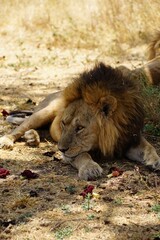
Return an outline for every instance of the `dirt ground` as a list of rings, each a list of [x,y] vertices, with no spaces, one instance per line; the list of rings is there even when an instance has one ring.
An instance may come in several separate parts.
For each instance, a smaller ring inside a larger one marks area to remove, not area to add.
[[[143,240],[160,239],[160,218],[159,214],[160,194],[160,179],[158,173],[150,171],[140,164],[123,159],[123,161],[116,160],[113,162],[103,162],[104,173],[102,178],[92,182],[80,181],[77,177],[77,171],[70,166],[64,164],[57,150],[56,146],[47,135],[42,134],[42,142],[38,148],[32,148],[26,145],[23,139],[15,144],[13,150],[0,150],[0,167],[10,170],[10,174],[5,178],[0,178],[0,240],[46,240],[61,239],[78,240],[82,239],[105,240],[129,240],[127,239]],[[61,89],[66,86],[68,82],[80,72],[91,66],[97,61],[103,60],[107,64],[115,65],[121,62],[131,67],[138,66],[144,62],[144,57],[143,50],[145,46],[129,50],[127,57],[108,57],[106,53],[97,49],[93,50],[77,49],[62,49],[57,48],[47,49],[42,45],[27,43],[20,45],[12,44],[10,39],[1,39],[0,62],[0,112],[4,109],[8,111],[20,109],[31,109],[47,94]],[[0,117],[0,136],[16,127],[6,122],[2,114]],[[87,185],[94,185],[93,196],[91,199],[84,199],[80,194]],[[123,174],[115,178],[108,178],[107,175],[109,170],[113,165],[123,170]],[[26,168],[38,174],[37,178],[28,180],[22,177],[21,174]],[[149,140],[153,143],[160,155],[160,138],[153,136],[147,136]]]

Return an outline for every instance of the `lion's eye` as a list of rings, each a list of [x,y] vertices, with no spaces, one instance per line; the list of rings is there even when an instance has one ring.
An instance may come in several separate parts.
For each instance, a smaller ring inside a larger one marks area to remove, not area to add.
[[[76,131],[77,133],[83,130],[84,128],[84,127],[79,125],[79,126],[76,127]]]

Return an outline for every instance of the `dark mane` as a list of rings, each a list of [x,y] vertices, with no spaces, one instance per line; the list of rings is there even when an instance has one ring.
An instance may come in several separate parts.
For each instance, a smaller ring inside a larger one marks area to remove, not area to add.
[[[80,84],[82,88],[85,88],[85,86],[90,86],[97,85],[100,87],[106,88],[107,89],[112,92],[114,92],[116,93],[117,91],[122,92],[127,90],[128,89],[134,88],[136,87],[135,83],[127,78],[123,75],[122,71],[116,68],[112,68],[111,66],[107,66],[103,63],[102,62],[98,64],[95,67],[89,71],[86,71],[80,75],[81,82]]]
[[[95,92],[100,95],[107,95],[106,91],[112,93],[110,94],[119,96],[125,94],[125,92],[130,91],[135,91],[138,97],[138,95],[137,90],[138,92],[138,88],[136,84],[136,80],[135,82],[122,73],[121,69],[115,68],[110,67],[112,66],[107,66],[103,63],[98,63],[94,68],[88,71],[86,71],[79,75],[79,77],[73,80],[73,82],[66,87],[64,91],[64,97],[67,105],[71,102],[77,99],[83,98],[84,100],[84,93],[90,90],[90,94],[95,93]]]
[[[121,155],[131,146],[137,145],[139,143],[141,130],[143,129],[144,117],[144,113],[143,106],[139,92],[136,83],[128,77],[122,73],[120,69],[110,67],[102,63],[100,63],[92,69],[83,73],[76,79],[64,89],[64,100],[67,106],[76,100],[81,99],[91,107],[96,117],[97,123],[99,127],[99,133],[97,133],[99,137],[99,147],[102,153],[109,156],[116,155]]]

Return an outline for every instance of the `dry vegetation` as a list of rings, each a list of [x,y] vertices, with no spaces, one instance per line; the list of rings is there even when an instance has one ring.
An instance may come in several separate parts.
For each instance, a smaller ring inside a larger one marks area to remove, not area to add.
[[[0,50],[0,110],[30,109],[46,94],[63,88],[73,76],[101,59],[109,64],[115,65],[121,63],[132,68],[139,66],[146,61],[146,47],[155,30],[159,29],[160,17],[159,0],[81,0],[77,1],[73,0],[27,0],[0,0],[0,39],[1,43]],[[0,179],[0,240],[53,240],[66,239],[125,240],[148,240],[160,238],[159,224],[160,200],[159,188],[160,182],[158,174],[150,171],[141,165],[136,165],[125,160],[112,162],[104,163],[104,176],[99,180],[91,183],[76,180],[76,171],[69,166],[64,165],[60,158],[45,155],[46,152],[56,151],[56,147],[44,138],[39,148],[31,148],[25,145],[23,141],[15,144],[13,151],[0,150],[0,167],[7,168],[11,174],[5,179]],[[160,154],[159,124],[160,112],[160,96],[158,88],[148,88],[144,90],[147,108],[153,113],[148,115],[145,131]],[[89,204],[79,195],[87,184],[93,184],[99,197],[91,199]],[[110,179],[107,178],[108,170],[113,164],[125,170],[122,176]],[[38,179],[27,180],[20,177],[20,173],[27,168],[39,173]],[[0,136],[14,127],[7,124],[4,118],[0,115]],[[75,193],[71,194],[67,189],[74,185]]]
[[[147,42],[153,31],[159,27],[160,15],[158,10],[159,6],[159,1],[143,0],[130,1],[122,0],[115,0],[111,1],[107,0],[84,0],[78,1],[68,0],[67,2],[62,0],[58,1],[54,0],[42,0],[28,1],[10,0],[6,1],[2,0],[0,2],[2,10],[0,14],[0,19],[1,35],[6,36],[11,33],[12,39],[18,40],[20,45],[25,41],[31,41],[39,42],[39,44],[46,44],[46,47],[53,47],[57,46],[69,48],[73,47],[80,48],[95,48],[100,47],[115,53],[119,49],[123,50],[123,45],[136,46]]]

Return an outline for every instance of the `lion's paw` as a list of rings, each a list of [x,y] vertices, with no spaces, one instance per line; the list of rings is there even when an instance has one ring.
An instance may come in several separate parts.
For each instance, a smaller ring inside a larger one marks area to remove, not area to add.
[[[157,153],[154,147],[152,146],[150,146],[149,150],[144,152],[144,161],[145,165],[149,167],[154,170],[160,170],[160,158]]]
[[[154,163],[153,168],[153,169],[158,170],[160,170],[160,157],[158,161]]]
[[[12,149],[14,144],[12,139],[11,139],[6,135],[0,138],[0,148],[7,149]]]
[[[147,162],[146,165],[152,169],[155,170],[160,170],[160,158],[155,159],[157,160]]]
[[[26,131],[24,135],[24,137],[26,141],[26,143],[30,146],[38,146],[40,142],[40,138],[38,132],[33,129],[29,129],[31,130]]]
[[[82,166],[79,170],[79,171],[78,175],[81,180],[94,180],[100,177],[101,177],[103,170],[96,162],[92,161],[93,162],[90,162],[86,165]]]

